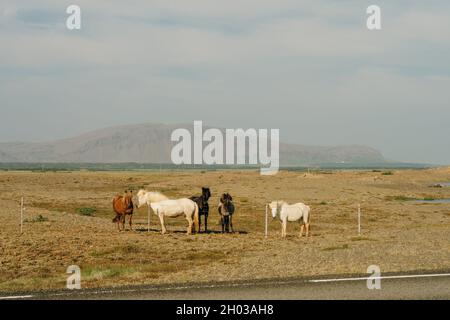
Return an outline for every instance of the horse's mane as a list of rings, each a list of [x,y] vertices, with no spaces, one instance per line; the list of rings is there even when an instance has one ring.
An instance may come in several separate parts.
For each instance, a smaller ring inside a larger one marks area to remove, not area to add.
[[[272,208],[273,205],[277,206],[281,206],[289,204],[286,201],[282,200],[274,200],[269,204]]]
[[[140,189],[137,193],[137,196],[140,196],[148,192],[148,191],[144,189]]]
[[[151,194],[151,196],[156,197],[163,198],[167,200],[169,199],[168,197],[160,192],[156,191],[151,191],[146,193]]]
[[[156,191],[148,191],[145,189],[140,189],[137,194],[138,197],[146,195],[148,197],[155,199],[159,199],[158,201],[166,200],[170,199],[168,197],[160,192]]]

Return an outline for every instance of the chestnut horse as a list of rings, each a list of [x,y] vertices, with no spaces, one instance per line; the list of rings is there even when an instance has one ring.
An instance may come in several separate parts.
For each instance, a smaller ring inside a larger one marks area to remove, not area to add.
[[[125,190],[124,195],[116,195],[113,199],[112,203],[114,212],[116,213],[116,217],[111,221],[117,222],[118,230],[121,231],[120,226],[121,222],[123,230],[125,230],[125,225],[126,215],[129,215],[129,220],[130,230],[132,230],[132,216],[134,207],[133,202],[133,195],[132,191]]]

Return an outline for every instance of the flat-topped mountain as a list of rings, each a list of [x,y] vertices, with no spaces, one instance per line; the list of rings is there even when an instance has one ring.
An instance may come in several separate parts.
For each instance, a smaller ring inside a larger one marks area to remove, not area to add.
[[[171,133],[178,128],[185,128],[192,131],[192,124],[188,125],[177,124],[171,125],[170,124],[140,124],[111,127],[86,133],[72,138],[36,143],[21,142],[17,143],[0,143],[0,162],[45,162],[100,163],[123,163],[127,162],[148,163],[171,163],[170,155],[172,148],[176,143],[170,141]],[[384,163],[385,159],[379,151],[366,146],[337,146],[333,147],[313,146],[280,143],[280,164],[286,166],[314,165],[337,163],[355,164],[376,163]],[[204,130],[209,129],[205,125]]]

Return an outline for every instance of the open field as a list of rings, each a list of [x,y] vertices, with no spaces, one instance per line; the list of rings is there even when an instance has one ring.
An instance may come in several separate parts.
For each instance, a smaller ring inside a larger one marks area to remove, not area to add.
[[[74,263],[82,269],[82,286],[87,288],[136,284],[157,284],[313,276],[323,274],[347,274],[364,273],[369,265],[380,265],[382,273],[418,270],[450,270],[450,203],[430,204],[413,203],[412,199],[450,198],[450,187],[430,188],[431,184],[450,181],[450,168],[421,170],[403,170],[388,172],[356,171],[340,171],[309,173],[284,171],[274,176],[260,176],[258,171],[241,171],[83,172],[0,172],[0,219],[0,291],[11,291],[65,288],[66,268]],[[184,197],[199,193],[204,185],[210,186],[212,192],[209,228],[217,232],[220,228],[216,208],[219,193],[228,191],[233,195],[237,209],[234,219],[236,233],[223,235],[218,233],[188,235],[184,234],[186,222],[182,217],[167,222],[169,234],[161,235],[156,216],[152,216],[152,231],[147,233],[146,208],[137,209],[134,217],[135,231],[118,232],[112,220],[111,198],[127,188],[158,190],[171,197]],[[280,239],[280,222],[270,219],[269,238],[264,240],[264,204],[275,199],[308,203],[312,208],[312,238],[298,238],[299,225],[288,225],[288,239]],[[18,201],[23,195],[26,207],[24,233],[19,235]],[[362,236],[357,235],[357,203],[361,203],[362,217]]]

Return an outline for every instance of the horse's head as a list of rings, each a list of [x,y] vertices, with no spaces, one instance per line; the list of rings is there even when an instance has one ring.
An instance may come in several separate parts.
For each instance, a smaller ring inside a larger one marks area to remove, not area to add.
[[[129,209],[133,208],[133,194],[132,190],[125,190],[124,197],[123,197],[125,206],[128,210]]]
[[[221,196],[220,201],[224,210],[224,215],[233,214],[234,212],[234,204],[233,204],[231,195],[227,193],[225,193]]]
[[[202,187],[202,196],[207,200],[211,197],[211,193],[209,188],[207,187]]]
[[[275,218],[276,216],[279,212],[281,208],[281,201],[272,201],[269,205],[270,211],[271,209],[272,217]]]
[[[139,208],[145,204],[146,204],[146,198],[145,196],[147,192],[145,190],[141,189],[140,189],[137,194],[137,203],[136,207]]]
[[[223,193],[220,199],[221,202],[224,203],[227,201],[232,201],[232,196],[228,193]]]
[[[220,198],[220,203],[224,204],[227,199],[228,199],[227,194],[228,193],[223,193]]]

